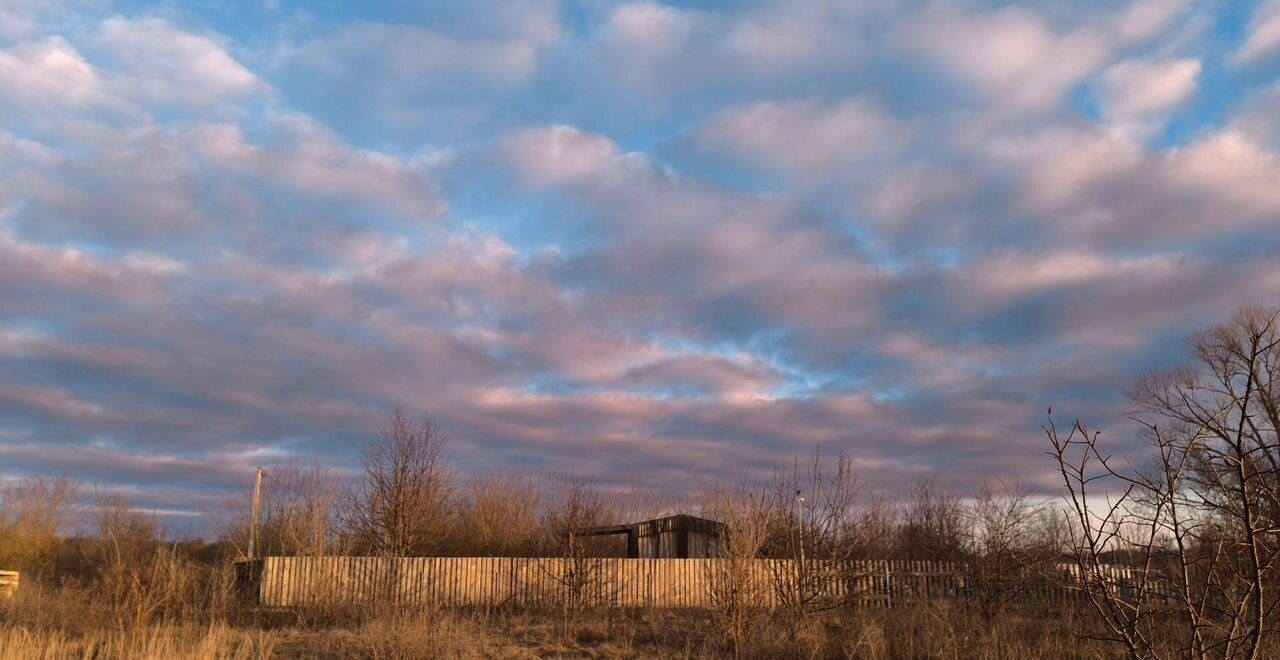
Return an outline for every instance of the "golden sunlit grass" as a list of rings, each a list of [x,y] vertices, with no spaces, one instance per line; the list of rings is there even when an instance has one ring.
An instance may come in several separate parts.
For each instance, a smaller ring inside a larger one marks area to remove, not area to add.
[[[185,622],[119,625],[108,607],[91,600],[91,594],[74,590],[48,590],[0,605],[0,660],[52,658],[227,659],[288,658],[398,660],[425,658],[664,658],[707,659],[731,656],[733,645],[715,617],[705,610],[592,610],[579,613],[567,626],[558,612],[500,610],[268,611],[246,606],[227,621],[198,622],[190,615]],[[817,616],[790,639],[788,626],[760,611],[740,641],[740,658],[769,658],[1087,658],[1113,657],[1117,648],[1080,639],[1071,632],[1090,628],[1089,619],[1068,614],[1043,616],[1015,611],[988,621],[955,605],[936,604],[889,610],[846,610]]]
[[[126,630],[103,629],[80,635],[73,635],[55,630],[34,630],[18,627],[0,627],[0,660],[42,660],[126,658],[141,660],[167,660],[181,658],[220,660],[255,660],[273,658],[276,640],[274,635],[260,631],[238,631],[223,625],[214,625],[203,629],[157,625]]]

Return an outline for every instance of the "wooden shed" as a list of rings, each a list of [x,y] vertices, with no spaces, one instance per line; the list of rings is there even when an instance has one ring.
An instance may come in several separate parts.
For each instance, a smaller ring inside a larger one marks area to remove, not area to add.
[[[720,542],[726,526],[721,522],[684,514],[679,514],[640,522],[578,529],[573,534],[584,536],[626,535],[626,558],[664,559],[681,558],[714,558],[720,556]]]

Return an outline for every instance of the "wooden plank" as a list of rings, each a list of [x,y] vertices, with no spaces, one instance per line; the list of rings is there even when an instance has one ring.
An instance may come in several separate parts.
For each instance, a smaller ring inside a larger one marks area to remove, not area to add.
[[[5,570],[0,572],[0,598],[10,598],[18,591],[20,584],[20,572]]]

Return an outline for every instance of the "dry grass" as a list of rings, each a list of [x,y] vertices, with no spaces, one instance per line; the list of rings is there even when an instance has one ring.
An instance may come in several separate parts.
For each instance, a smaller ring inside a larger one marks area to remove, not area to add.
[[[216,660],[264,660],[275,657],[276,635],[261,631],[239,631],[224,625],[215,625],[204,629],[160,626],[120,631],[100,630],[83,635],[74,635],[54,630],[30,630],[19,627],[0,627],[0,660],[42,660],[128,658],[140,660],[203,659]]]
[[[978,613],[951,606],[927,606],[890,610],[844,610],[813,618],[791,639],[791,626],[770,616],[758,616],[744,639],[730,639],[712,612],[695,610],[593,610],[582,612],[567,630],[558,612],[492,610],[410,611],[258,611],[245,607],[231,621],[169,621],[120,627],[109,606],[88,591],[69,588],[26,593],[0,607],[0,660],[36,658],[166,658],[262,659],[277,658],[399,660],[446,658],[472,659],[579,658],[599,659],[650,658],[708,659],[731,656],[737,648],[740,657],[758,659],[894,658],[997,659],[1116,657],[1117,647],[1079,639],[1072,631],[1088,631],[1092,619],[1061,614],[1050,617],[1014,612],[987,623]]]

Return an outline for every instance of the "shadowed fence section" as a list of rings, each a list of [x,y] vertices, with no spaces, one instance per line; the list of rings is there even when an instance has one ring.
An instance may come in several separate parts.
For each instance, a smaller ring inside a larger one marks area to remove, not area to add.
[[[255,593],[260,604],[275,607],[324,606],[375,602],[434,607],[483,606],[553,607],[571,600],[583,605],[625,607],[708,607],[715,604],[729,565],[720,559],[423,558],[331,557],[269,557],[251,562],[241,562],[238,572],[241,585]],[[803,567],[791,560],[753,560],[743,569],[762,607],[778,605],[788,594],[802,588],[817,598],[866,606],[885,607],[926,600],[971,598],[984,581],[967,565],[944,562],[898,561],[810,562]],[[1046,602],[1063,602],[1078,597],[1073,590],[1023,570],[1018,595]],[[1118,585],[1131,580],[1130,569],[1115,567],[1113,577]]]

